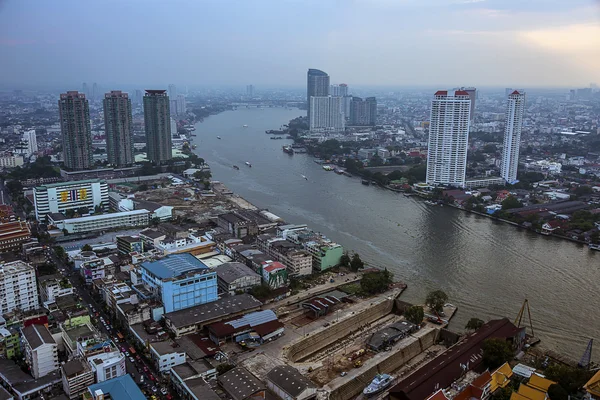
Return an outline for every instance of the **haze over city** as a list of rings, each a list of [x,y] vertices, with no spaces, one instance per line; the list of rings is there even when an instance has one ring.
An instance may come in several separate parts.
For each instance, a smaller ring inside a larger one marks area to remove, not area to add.
[[[307,67],[319,67],[335,75],[336,82],[351,82],[355,85],[444,85],[465,84],[481,86],[521,85],[526,87],[584,85],[600,81],[600,4],[592,0],[561,1],[557,0],[438,0],[266,1],[55,1],[0,1],[0,51],[3,61],[2,85],[8,88],[34,85],[79,87],[82,81],[94,81],[109,84],[164,84],[172,81],[192,85],[238,85],[250,82],[264,86],[301,87]]]

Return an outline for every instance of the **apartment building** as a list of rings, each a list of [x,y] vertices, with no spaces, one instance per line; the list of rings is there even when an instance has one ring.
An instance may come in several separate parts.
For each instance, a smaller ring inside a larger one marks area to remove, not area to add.
[[[23,345],[25,352],[26,361],[30,368],[32,376],[37,379],[47,375],[59,369],[58,354],[58,346],[46,326],[42,325],[32,324],[22,329],[23,339]]]
[[[29,264],[22,261],[16,261],[0,265],[0,313],[6,313],[18,309],[24,311],[34,310],[39,308],[38,291],[36,282],[35,269]]]
[[[87,391],[87,387],[95,383],[95,378],[94,373],[88,363],[84,360],[80,358],[74,358],[61,366],[61,370],[63,389],[66,395],[71,399],[79,399],[83,393]]]

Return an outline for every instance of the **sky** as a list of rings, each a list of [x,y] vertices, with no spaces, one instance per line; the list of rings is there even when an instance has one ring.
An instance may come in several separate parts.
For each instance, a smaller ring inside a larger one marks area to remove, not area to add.
[[[600,82],[600,0],[117,0],[0,0],[0,85],[14,87],[38,85],[55,86],[97,82],[101,84],[162,85],[168,84],[213,86],[253,84],[258,87],[303,87],[307,68],[318,68],[330,74],[331,82],[362,86],[438,86],[581,87]]]

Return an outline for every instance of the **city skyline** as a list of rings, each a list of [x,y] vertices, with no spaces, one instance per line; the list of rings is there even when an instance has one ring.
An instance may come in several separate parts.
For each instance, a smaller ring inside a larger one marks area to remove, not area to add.
[[[171,76],[192,85],[212,84],[261,85],[302,86],[302,73],[308,65],[318,65],[342,82],[353,82],[353,86],[455,85],[541,87],[585,86],[600,81],[600,35],[598,4],[590,0],[527,2],[489,0],[427,1],[356,0],[332,6],[315,2],[263,1],[251,5],[238,1],[232,4],[181,2],[176,8],[156,2],[153,7],[140,8],[137,2],[117,3],[110,6],[97,2],[49,4],[37,3],[35,14],[22,2],[4,2],[1,8],[6,22],[0,32],[0,48],[6,61],[6,73],[0,83],[4,85],[50,85],[87,83],[90,89],[94,81],[106,86],[122,82],[134,84],[157,84]],[[165,31],[172,32],[183,39],[173,42],[168,35],[148,37],[142,21],[160,17]],[[99,21],[109,20],[123,29],[99,33]],[[106,55],[118,56],[120,60],[118,73],[108,64]],[[164,52],[165,57],[153,61],[153,69],[146,65],[147,55]],[[73,53],[79,55],[68,69],[54,60],[72,58]],[[444,59],[444,65],[427,62],[432,54]],[[74,18],[78,15],[95,15],[91,19]],[[226,12],[233,7],[238,12],[231,14]],[[347,53],[355,55],[349,63]],[[189,53],[188,48],[200,49]],[[79,35],[70,34],[75,29]]]

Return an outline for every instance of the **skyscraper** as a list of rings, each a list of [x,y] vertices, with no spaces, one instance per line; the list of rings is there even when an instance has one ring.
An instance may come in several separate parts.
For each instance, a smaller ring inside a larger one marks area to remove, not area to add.
[[[110,93],[106,93],[103,100],[104,112],[105,129],[107,148],[108,162],[113,165],[120,167],[134,164],[132,130],[132,114],[131,101],[126,93],[119,91],[111,91]]]
[[[364,100],[359,97],[352,97],[350,104],[350,114],[349,118],[351,126],[373,126],[376,124],[377,110],[377,102],[375,97],[369,97]]]
[[[147,157],[149,161],[159,164],[172,158],[172,141],[170,121],[170,109],[169,98],[166,93],[166,90],[147,90],[144,99],[144,117],[147,148]]]
[[[343,83],[338,85],[339,84],[330,85],[330,90],[329,94],[333,96],[342,97],[347,96],[348,94],[348,85]]]
[[[309,69],[307,73],[307,115],[310,122],[311,111],[310,106],[311,102],[310,98],[314,96],[319,97],[324,97],[329,95],[330,78],[328,74],[320,70],[314,69]]]
[[[472,87],[462,87],[454,89],[455,91],[460,90],[467,92],[469,96],[471,102],[470,115],[470,119],[472,123],[474,121],[475,113],[475,108],[477,96],[477,92],[476,88]]]
[[[169,84],[168,89],[168,97],[174,100],[177,98],[177,90],[176,85],[172,84]]]
[[[310,96],[310,106],[311,112],[309,122],[309,127],[312,132],[337,132],[345,130],[345,120],[342,107],[342,97],[322,96]]]
[[[247,85],[246,90],[246,96],[249,98],[253,98],[254,96],[254,86],[252,85]]]
[[[93,163],[92,150],[91,129],[89,111],[89,105],[84,94],[77,91],[69,91],[66,93],[61,94],[58,104],[59,108],[63,151],[64,166],[74,170],[80,170],[92,168]]]
[[[465,183],[467,153],[471,102],[467,91],[458,90],[450,94],[446,91],[436,91],[431,106],[426,182],[431,185],[446,185],[463,187]]]
[[[31,156],[32,154],[37,153],[38,150],[36,133],[35,129],[34,129],[26,131],[23,135],[23,141],[26,145],[26,153],[27,157]]]
[[[502,165],[501,166],[501,177],[508,183],[514,183],[517,179],[517,175],[519,156],[519,151],[521,136],[523,118],[525,102],[525,93],[514,90],[508,97],[507,103],[506,118],[504,140]]]
[[[181,94],[180,93],[177,97],[177,115],[182,115],[186,114],[187,110],[186,103],[186,99],[185,95]]]

